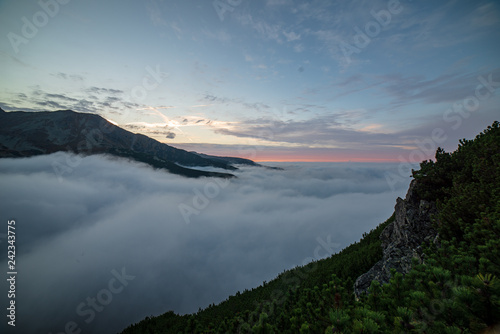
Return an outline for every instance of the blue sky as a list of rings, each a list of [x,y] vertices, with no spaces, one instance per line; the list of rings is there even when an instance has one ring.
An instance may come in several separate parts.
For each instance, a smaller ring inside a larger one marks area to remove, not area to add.
[[[500,4],[496,1],[303,1],[274,0],[156,1],[9,1],[0,1],[0,67],[0,106],[6,110],[47,110],[68,109],[99,114],[131,131],[143,133],[173,146],[206,153],[249,157],[255,160],[370,161],[400,161],[433,156],[417,142],[428,142],[428,148],[442,146],[449,150],[455,149],[459,138],[471,138],[498,118],[500,75]]]

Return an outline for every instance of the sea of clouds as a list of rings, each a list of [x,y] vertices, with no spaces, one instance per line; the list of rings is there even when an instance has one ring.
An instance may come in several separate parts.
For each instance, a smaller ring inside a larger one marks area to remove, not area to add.
[[[231,180],[207,178],[190,179],[153,169],[143,164],[102,156],[76,157],[63,152],[39,157],[0,160],[0,268],[7,273],[7,220],[16,219],[16,331],[6,324],[5,314],[1,325],[2,333],[62,333],[80,330],[84,333],[117,332],[147,316],[160,314],[170,310],[180,313],[191,313],[245,289],[250,289],[270,280],[283,270],[328,256],[360,239],[363,234],[387,219],[392,214],[396,198],[405,196],[410,179],[391,186],[386,180],[387,171],[397,173],[398,164],[379,163],[268,163],[284,170],[242,166]],[[6,314],[8,284],[5,279],[0,283],[2,308]],[[63,174],[55,168],[66,161],[75,161]]]

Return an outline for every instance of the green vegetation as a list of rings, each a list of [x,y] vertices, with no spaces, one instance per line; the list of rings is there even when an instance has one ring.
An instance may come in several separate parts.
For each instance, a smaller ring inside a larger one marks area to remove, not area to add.
[[[381,285],[374,280],[368,292],[356,300],[352,291],[353,281],[383,257],[379,237],[384,228],[394,220],[394,216],[363,237],[359,242],[328,258],[280,274],[276,279],[257,288],[232,296],[217,306],[213,305],[195,314],[181,316],[169,312],[158,317],[148,318],[126,329],[123,333],[411,333],[475,333],[500,322],[500,124],[496,122],[473,140],[461,140],[458,148],[453,154],[437,149],[436,161],[426,161],[413,173],[418,185],[416,190],[421,198],[437,203],[439,213],[434,217],[435,228],[439,233],[439,243],[424,245],[425,261],[422,265],[414,262],[412,270],[405,276],[394,271],[389,284]]]

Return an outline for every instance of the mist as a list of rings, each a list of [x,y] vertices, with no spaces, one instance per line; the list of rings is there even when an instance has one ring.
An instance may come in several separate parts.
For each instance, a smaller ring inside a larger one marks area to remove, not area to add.
[[[2,322],[2,332],[45,333],[58,333],[81,329],[83,333],[100,332],[117,332],[147,316],[158,315],[170,310],[183,314],[194,312],[212,303],[216,304],[239,291],[253,288],[276,277],[280,272],[336,253],[388,218],[393,212],[396,199],[405,195],[410,179],[391,186],[386,180],[387,171],[397,173],[398,164],[340,163],[268,163],[284,170],[242,166],[231,180],[209,178],[189,179],[153,169],[143,164],[104,156],[77,157],[63,152],[39,157],[0,160],[0,210],[2,224],[0,228],[1,268],[7,268],[7,220],[16,220],[16,329]],[[63,161],[77,161],[62,176],[53,168]],[[3,280],[1,290],[8,291],[7,281]],[[2,305],[6,305],[6,293],[2,293]]]

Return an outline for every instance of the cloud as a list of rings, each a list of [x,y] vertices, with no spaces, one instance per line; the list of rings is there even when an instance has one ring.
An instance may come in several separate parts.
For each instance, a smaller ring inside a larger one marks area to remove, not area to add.
[[[384,179],[386,170],[396,170],[397,165],[379,164],[287,164],[284,171],[255,168],[243,168],[235,180],[186,179],[138,164],[101,156],[80,157],[59,153],[50,155],[23,159],[2,159],[0,166],[0,209],[2,221],[16,219],[18,290],[16,298],[18,321],[16,330],[24,332],[61,332],[68,321],[74,321],[83,332],[115,332],[151,314],[157,315],[171,309],[181,313],[192,312],[211,303],[216,303],[237,292],[260,285],[264,279],[269,281],[281,271],[309,261],[317,256],[327,256],[325,249],[315,255],[319,240],[331,240],[336,246],[329,251],[337,252],[390,216],[397,196],[404,196],[408,184],[403,184],[393,193]],[[95,296],[106,304],[90,323],[76,312],[78,305]],[[105,295],[114,271],[122,272],[122,267],[127,275],[135,276],[119,294]],[[190,224],[186,224],[179,208],[181,204],[198,208],[198,212],[189,216]],[[61,183],[54,170],[54,166],[66,166]],[[7,292],[7,283],[3,279],[0,288]],[[2,257],[0,265],[6,268],[6,258]],[[206,193],[207,199],[195,197]]]
[[[303,50],[304,52],[304,46],[302,44],[298,44],[294,46],[294,51],[298,53],[302,52]]]
[[[283,5],[287,4],[288,0],[267,0],[266,5],[268,6]]]
[[[128,101],[123,90],[92,86],[78,92],[64,93],[47,92],[38,85],[30,87],[32,91],[25,93],[16,93],[11,101],[17,105],[15,106],[11,103],[5,104],[9,110],[13,109],[26,111],[55,110],[68,109],[80,112],[103,114],[111,113],[114,114],[120,114],[125,110],[143,108],[148,106]]]
[[[492,2],[480,6],[470,13],[470,22],[472,26],[480,27],[481,28],[485,26],[487,27],[492,26],[498,25],[500,22],[500,14],[496,4]]]
[[[70,102],[76,102],[79,100],[66,96],[62,94],[45,94],[45,97],[48,99],[57,99]]]
[[[498,5],[493,2],[485,3],[471,2],[465,3],[461,3],[454,1],[448,1],[437,6],[431,11],[423,7],[409,5],[405,5],[408,9],[405,14],[401,16],[397,22],[397,26],[404,31],[404,39],[411,42],[411,48],[420,52],[424,50],[438,49],[473,42],[484,37],[491,32],[494,26],[498,27],[500,23]]]
[[[157,1],[149,1],[146,6],[146,9],[148,13],[150,20],[153,25],[157,27],[162,26],[167,26],[168,24],[166,20],[164,18],[162,14],[162,11]]]
[[[404,138],[404,135],[389,133],[362,131],[346,125],[346,122],[353,122],[356,116],[361,111],[350,112],[344,112],[337,114],[328,114],[320,116],[315,116],[305,120],[288,120],[265,117],[236,122],[229,125],[214,129],[215,133],[245,138],[251,138],[273,142],[282,143],[305,144],[309,146],[326,145],[330,147],[337,147],[340,143],[343,148],[366,146],[388,146],[399,145],[409,141],[410,138]]]
[[[464,45],[484,38],[490,34],[493,28],[499,26],[500,20],[498,4],[493,2],[471,3],[462,3],[454,1],[447,1],[432,7],[418,5],[414,3],[400,3],[401,12],[392,15],[388,24],[380,29],[380,33],[370,38],[369,44],[351,53],[345,49],[346,44],[354,46],[358,28],[363,31],[369,22],[376,22],[371,13],[387,9],[387,1],[366,1],[337,2],[309,1],[292,6],[290,20],[280,23],[285,37],[292,28],[295,35],[308,42],[307,49],[328,55],[337,62],[341,73],[353,67],[369,64],[380,56],[387,57],[386,50],[390,49],[393,54],[400,53],[408,57],[407,52],[427,53],[431,57],[439,57],[445,47],[459,46],[476,48],[475,45]],[[257,30],[256,20],[247,19],[247,24]],[[263,32],[272,29],[261,29],[263,36],[267,35]]]
[[[239,99],[232,99],[224,97],[219,97],[212,94],[205,94],[203,98],[204,101],[222,103],[222,104],[230,102],[237,103],[241,102],[241,100]]]
[[[7,59],[7,61],[9,61],[16,64],[17,65],[19,65],[24,68],[35,70],[39,70],[39,69],[21,60],[17,57],[9,54],[2,51],[0,51],[0,56]]]
[[[34,104],[44,107],[47,107],[53,109],[60,109],[58,110],[66,109],[66,105],[58,103],[59,102],[53,101],[38,101]]]
[[[468,97],[474,95],[476,87],[482,83],[479,78],[483,77],[482,81],[492,76],[491,81],[495,84],[500,81],[500,68],[484,68],[479,71],[465,71],[463,66],[472,59],[468,57],[459,60],[452,64],[441,73],[435,76],[422,75],[406,75],[400,72],[389,73],[381,75],[369,75],[357,73],[346,77],[331,85],[332,90],[339,92],[333,97],[337,98],[363,92],[363,94],[375,94],[379,96],[385,96],[389,101],[379,108],[371,108],[371,111],[381,110],[385,111],[396,110],[401,107],[422,103],[429,105],[435,104],[461,102]]]
[[[270,24],[262,19],[254,19],[253,15],[247,14],[239,15],[235,14],[234,16],[239,23],[243,26],[248,26],[254,30],[263,38],[269,40],[273,40],[279,44],[283,43],[282,35],[284,35],[284,31],[283,31],[281,26],[277,24]]]
[[[69,74],[61,72],[56,72],[58,73],[51,73],[52,76],[65,80],[70,80],[75,82],[79,82],[84,81],[85,78],[83,76],[75,74]]]
[[[444,73],[433,78],[428,78],[422,75],[406,76],[400,73],[385,75],[379,77],[380,83],[379,87],[393,99],[392,104],[400,105],[411,104],[418,102],[429,103],[427,104],[449,103],[461,101],[470,96],[474,95],[476,87],[482,83],[477,79],[481,76],[485,78],[492,74],[492,82],[499,82],[500,74],[500,68],[487,71],[463,73],[464,72]]]
[[[288,32],[283,32],[287,40],[287,42],[298,40],[301,38],[300,34],[298,34],[292,31],[293,32],[286,33]]]
[[[173,30],[177,38],[180,39],[182,38],[183,31],[182,30],[177,22],[174,21],[170,23],[170,26],[172,30]]]
[[[122,90],[107,88],[105,88],[93,86],[90,87],[85,90],[90,93],[101,94],[122,94],[125,92]]]
[[[202,97],[201,101],[208,102],[212,102],[222,104],[237,104],[254,111],[267,111],[271,108],[269,105],[262,102],[247,102],[241,98],[233,98],[221,96],[218,96],[208,93]],[[266,65],[262,64],[255,66],[255,68],[262,69],[267,69]]]

